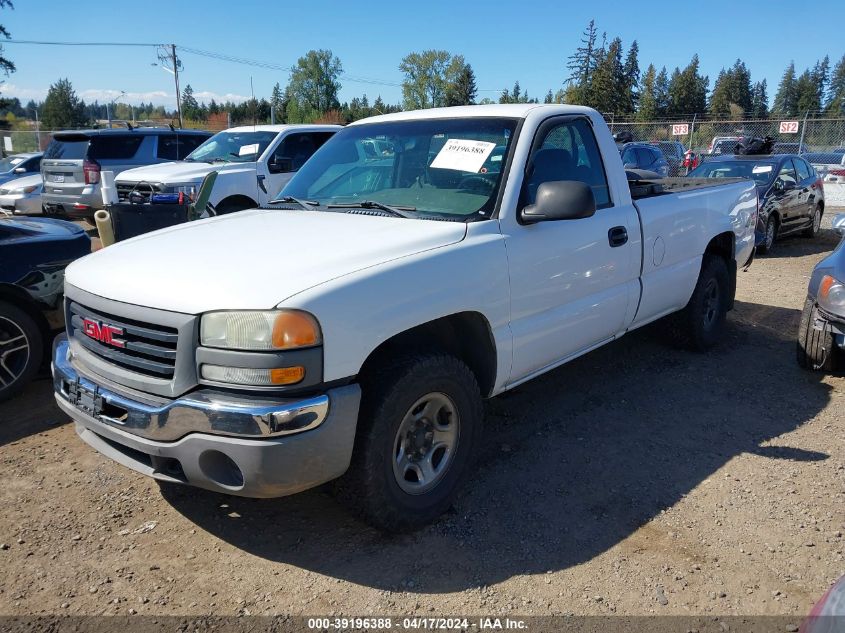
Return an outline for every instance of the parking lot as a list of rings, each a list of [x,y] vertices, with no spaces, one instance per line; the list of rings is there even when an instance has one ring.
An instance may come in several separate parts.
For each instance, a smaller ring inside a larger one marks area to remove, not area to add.
[[[0,458],[5,480],[0,496],[0,612],[7,614],[463,614],[803,614],[844,570],[843,545],[845,486],[845,379],[800,371],[795,361],[795,335],[811,269],[838,241],[828,227],[817,240],[789,238],[739,276],[736,308],[729,316],[728,337],[715,351],[701,356],[667,347],[659,322],[487,403],[487,428],[478,467],[453,510],[427,529],[407,536],[387,537],[349,517],[324,488],[280,500],[243,499],[158,484],[103,457],[76,438],[73,427],[54,405],[51,383],[46,376],[30,385],[22,396],[0,405]]]

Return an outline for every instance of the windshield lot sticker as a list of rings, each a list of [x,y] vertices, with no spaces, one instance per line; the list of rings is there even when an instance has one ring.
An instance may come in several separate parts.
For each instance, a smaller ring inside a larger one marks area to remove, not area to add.
[[[256,143],[254,144],[244,145],[239,148],[239,156],[249,155],[258,153],[259,145],[260,144]]]
[[[495,147],[495,143],[460,139],[450,139],[445,143],[429,167],[440,169],[449,169],[461,171],[479,173],[482,166]]]
[[[752,173],[755,174],[771,172],[773,168],[771,165],[761,165],[757,166],[753,166]]]

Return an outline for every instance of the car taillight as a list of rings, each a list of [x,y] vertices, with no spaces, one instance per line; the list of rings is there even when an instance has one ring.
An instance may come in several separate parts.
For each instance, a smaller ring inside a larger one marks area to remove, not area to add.
[[[101,167],[96,161],[86,158],[83,162],[83,166],[84,180],[85,184],[96,184],[100,182],[100,175]]]
[[[829,175],[840,176],[845,176],[845,170],[833,170],[828,172]]]

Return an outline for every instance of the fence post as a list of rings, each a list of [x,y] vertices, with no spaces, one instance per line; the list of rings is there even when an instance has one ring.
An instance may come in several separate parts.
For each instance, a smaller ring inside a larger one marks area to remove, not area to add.
[[[615,117],[614,113],[611,113],[610,116],[611,118],[610,129],[612,136],[614,133],[614,119]]]
[[[37,107],[34,108],[35,114],[36,131],[37,145],[37,151],[41,151],[42,147],[41,144],[40,123],[39,121]]]
[[[693,119],[691,124],[690,131],[688,147],[689,150],[692,150],[693,146],[694,136],[694,130],[697,114],[698,113],[694,113]]]
[[[803,122],[799,143],[798,152],[799,156],[802,152],[803,140],[804,140],[807,120],[809,114],[809,110],[805,111],[805,116]]]

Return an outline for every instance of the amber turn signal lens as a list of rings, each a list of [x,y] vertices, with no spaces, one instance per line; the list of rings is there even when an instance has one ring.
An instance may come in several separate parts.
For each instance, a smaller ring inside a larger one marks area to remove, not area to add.
[[[826,298],[828,295],[832,286],[833,286],[836,281],[835,278],[829,275],[826,275],[822,278],[819,290],[819,296]]]
[[[270,369],[270,383],[277,385],[288,385],[297,383],[303,380],[305,373],[305,368],[301,366],[297,366],[293,367]]]
[[[272,337],[273,347],[277,349],[287,349],[317,345],[321,342],[320,328],[315,318],[306,313],[299,311],[283,311],[276,318],[273,326]]]

